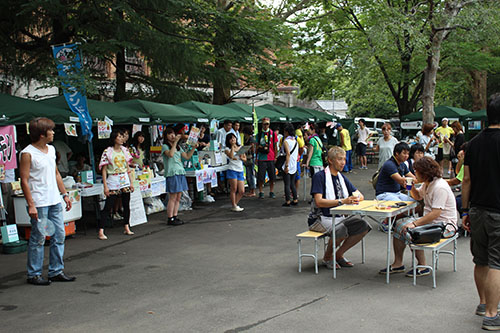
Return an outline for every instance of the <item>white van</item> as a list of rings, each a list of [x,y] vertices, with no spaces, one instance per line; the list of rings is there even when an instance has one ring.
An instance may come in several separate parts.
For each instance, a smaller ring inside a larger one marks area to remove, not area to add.
[[[385,119],[379,118],[355,117],[355,122],[357,126],[360,119],[364,119],[365,121],[365,125],[369,130],[373,132],[377,132],[380,136],[382,133],[382,128],[383,124],[390,121]]]

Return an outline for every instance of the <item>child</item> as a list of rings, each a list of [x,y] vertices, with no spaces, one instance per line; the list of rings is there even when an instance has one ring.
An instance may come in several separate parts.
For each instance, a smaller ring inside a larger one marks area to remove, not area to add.
[[[198,145],[198,143],[187,152],[186,152],[178,145],[182,135],[180,134],[176,134],[172,127],[167,127],[164,133],[164,143],[162,147],[162,153],[165,172],[164,175],[166,178],[166,189],[169,194],[169,198],[167,208],[168,225],[180,225],[184,223],[182,220],[177,217],[180,200],[182,192],[188,190],[185,172],[181,159],[181,157],[187,160],[191,158]]]

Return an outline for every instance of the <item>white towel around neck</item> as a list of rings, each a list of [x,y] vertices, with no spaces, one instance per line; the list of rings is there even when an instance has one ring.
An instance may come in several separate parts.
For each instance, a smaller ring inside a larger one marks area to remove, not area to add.
[[[344,178],[340,172],[338,172],[338,178],[341,186],[342,192],[342,198],[336,198],[335,191],[329,167],[326,167],[324,171],[325,171],[325,191],[326,199],[329,200],[341,199],[348,198],[349,194],[348,193],[347,186],[346,186]]]

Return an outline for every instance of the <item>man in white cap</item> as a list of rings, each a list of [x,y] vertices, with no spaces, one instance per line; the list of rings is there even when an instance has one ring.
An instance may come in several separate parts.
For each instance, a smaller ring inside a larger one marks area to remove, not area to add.
[[[442,126],[440,126],[435,130],[435,134],[439,140],[438,149],[438,153],[436,157],[436,160],[440,165],[443,170],[444,160],[450,161],[450,153],[452,145],[453,145],[451,141],[451,137],[454,133],[453,129],[447,125],[449,121],[448,118],[442,118]]]

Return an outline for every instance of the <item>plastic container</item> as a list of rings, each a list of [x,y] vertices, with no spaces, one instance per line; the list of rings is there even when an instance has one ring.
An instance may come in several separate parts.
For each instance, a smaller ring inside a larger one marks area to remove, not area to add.
[[[5,254],[16,254],[24,252],[26,252],[27,248],[28,242],[23,240],[18,241],[6,244],[3,244],[2,248],[2,252]]]

